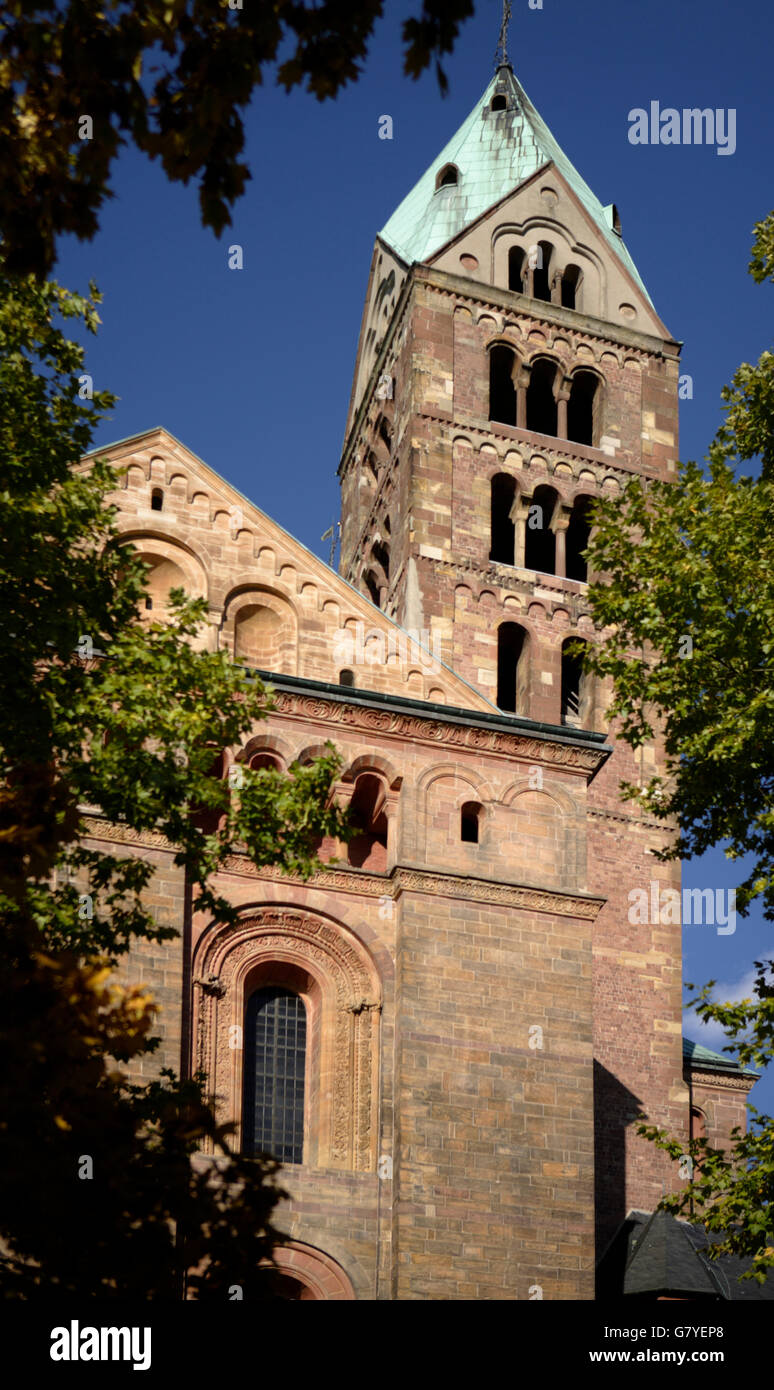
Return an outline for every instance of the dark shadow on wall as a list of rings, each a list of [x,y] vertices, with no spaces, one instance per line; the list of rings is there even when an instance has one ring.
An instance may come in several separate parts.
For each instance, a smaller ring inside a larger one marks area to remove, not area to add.
[[[595,1191],[595,1222],[596,1258],[598,1262],[627,1214],[625,1175],[625,1131],[634,1125],[644,1104],[599,1062],[594,1060]]]

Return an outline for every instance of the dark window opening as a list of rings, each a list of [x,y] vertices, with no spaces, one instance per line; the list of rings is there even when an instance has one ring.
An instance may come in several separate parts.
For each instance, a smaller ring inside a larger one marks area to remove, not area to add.
[[[539,242],[537,261],[533,271],[533,298],[550,303],[551,299],[550,278],[550,269],[553,251],[552,244],[545,242]]]
[[[587,497],[582,497],[576,500],[571,515],[566,536],[566,578],[586,582],[588,577],[587,564],[584,553],[589,543],[591,527],[590,519],[591,499]]]
[[[349,843],[347,849],[348,863],[354,867],[367,867],[377,872],[386,871],[388,826],[384,809],[386,798],[386,789],[381,779],[375,773],[365,773],[358,777],[350,804],[350,818],[358,832]]]
[[[244,1088],[244,1149],[251,1157],[265,1151],[283,1162],[301,1164],[303,1153],[304,1104],[306,1045],[306,1012],[302,999],[296,994],[279,987],[258,989],[247,1001],[244,1046],[245,1083]]]
[[[479,844],[480,828],[481,806],[474,802],[466,802],[461,809],[460,837],[463,842]]]
[[[498,474],[491,480],[491,537],[490,560],[513,566],[515,557],[515,527],[511,514],[516,492],[516,481],[507,474]]]
[[[373,451],[369,451],[367,458],[367,464],[372,474],[374,479],[378,481],[379,473],[379,467]]]
[[[491,105],[491,111],[499,111],[507,109],[507,97],[503,94],[497,94],[492,98]]]
[[[225,755],[221,752],[214,757],[206,775],[212,780],[212,803],[201,803],[192,809],[192,822],[204,835],[216,835],[222,825],[226,811],[226,799],[223,794],[226,765]]]
[[[391,436],[388,424],[384,416],[382,416],[379,423],[378,432],[379,438],[386,448],[389,454],[391,451]]]
[[[557,430],[557,404],[554,394],[554,385],[557,367],[550,360],[539,358],[532,364],[526,402],[527,429],[547,435],[556,436]]]
[[[355,684],[354,673],[351,669],[342,669],[339,674],[339,685],[345,687],[354,687]]]
[[[524,288],[523,274],[525,258],[525,253],[522,248],[515,246],[510,248],[508,255],[508,286],[510,290],[522,293]]]
[[[527,686],[527,633],[519,624],[507,622],[501,624],[498,629],[498,665],[497,706],[504,711],[514,713],[525,713]]]
[[[152,597],[146,596],[144,601],[146,610],[149,611],[153,609],[153,601]]]
[[[509,425],[516,426],[516,391],[513,380],[513,372],[515,364],[515,353],[504,344],[496,344],[490,351],[490,400],[489,419]]]
[[[592,373],[581,369],[573,375],[567,414],[568,419],[567,430],[569,440],[592,446],[595,440],[595,432],[599,379]]]
[[[561,302],[564,307],[575,309],[579,307],[578,295],[579,295],[581,272],[577,265],[572,264],[567,266],[562,276],[561,289]]]
[[[374,560],[380,565],[384,572],[385,578],[389,580],[390,560],[389,548],[381,542],[377,542],[372,547],[371,553]]]
[[[387,535],[391,535],[391,525],[389,516],[384,516],[383,523],[384,529]]]
[[[550,529],[556,503],[556,492],[550,486],[540,486],[535,491],[529,502],[525,532],[525,568],[547,574],[555,574],[555,533]]]
[[[442,168],[437,177],[436,184],[437,189],[444,186],[456,185],[458,182],[458,168],[453,164],[448,164]]]
[[[248,765],[252,770],[257,771],[265,770],[270,771],[281,771],[280,759],[270,752],[266,751],[260,751],[253,754],[249,760]]]
[[[372,571],[368,571],[363,577],[363,581],[367,590],[369,597],[376,607],[380,607],[381,602],[380,595],[380,589],[376,577]]]
[[[160,512],[163,508],[163,490],[159,488],[153,488],[151,496],[151,508]]]
[[[584,672],[583,655],[573,655],[570,650],[571,645],[577,644],[578,639],[569,638],[563,643],[561,658],[561,723],[581,728],[586,725],[589,714],[589,696],[591,688],[591,676]],[[583,650],[587,649],[587,644],[583,643]]]

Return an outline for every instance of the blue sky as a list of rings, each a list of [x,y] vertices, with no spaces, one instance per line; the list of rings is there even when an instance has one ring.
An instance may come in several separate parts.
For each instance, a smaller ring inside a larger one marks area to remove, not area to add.
[[[415,84],[401,74],[400,21],[420,6],[388,0],[361,80],[329,104],[277,89],[271,74],[247,113],[247,158],[253,177],[221,240],[200,228],[196,187],[170,186],[159,168],[130,150],[121,156],[100,233],[91,244],[63,241],[56,274],[65,285],[81,289],[93,277],[105,294],[103,328],[87,359],[96,387],[113,389],[121,398],[98,445],[162,424],[312,549],[328,558],[320,536],[339,513],[336,474],[374,235],[476,102],[492,74],[501,0],[481,0],[446,67],[451,90],[443,100],[432,72]],[[771,86],[774,10],[713,0],[543,0],[542,10],[514,0],[509,53],[520,80],[568,156],[604,203],[617,203],[626,241],[657,308],[673,335],[684,342],[683,369],[693,377],[694,397],[681,408],[681,457],[701,458],[720,420],[719,391],[741,360],[755,360],[771,343],[771,286],[756,287],[747,274],[752,225],[774,206],[771,179],[774,115]],[[712,147],[631,145],[628,112],[656,100],[664,106],[735,109],[737,151],[724,158]],[[729,936],[717,936],[711,928],[685,928],[685,977],[700,983],[713,976],[734,992],[758,955],[774,951],[774,931],[754,913]],[[687,886],[728,887],[735,882],[721,854],[685,867]],[[759,1108],[774,1109],[774,1077],[765,1077],[752,1093]],[[244,270],[227,269],[227,247],[236,242],[244,247]],[[393,117],[393,141],[378,139],[378,118]],[[692,1027],[693,1037],[716,1046],[719,1039]]]

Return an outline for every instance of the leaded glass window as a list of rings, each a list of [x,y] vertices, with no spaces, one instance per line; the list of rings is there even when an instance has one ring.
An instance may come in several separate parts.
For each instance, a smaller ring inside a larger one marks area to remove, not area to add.
[[[306,1043],[306,1014],[303,1000],[296,994],[279,986],[258,989],[248,1000],[245,1019],[244,1146],[248,1155],[266,1151],[285,1163],[301,1163],[303,1151],[304,1098]]]

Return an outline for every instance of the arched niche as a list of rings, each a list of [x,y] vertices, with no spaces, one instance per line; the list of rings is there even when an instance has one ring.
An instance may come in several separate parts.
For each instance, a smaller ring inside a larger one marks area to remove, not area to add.
[[[146,594],[140,601],[140,615],[149,621],[165,621],[169,612],[169,593],[175,587],[183,588],[191,598],[208,598],[207,573],[198,557],[178,543],[158,536],[139,533],[127,533],[121,540],[132,545],[139,557],[148,568]],[[201,629],[193,644],[198,647],[206,643],[206,631]]]
[[[230,646],[235,662],[280,674],[298,675],[298,625],[295,610],[286,597],[268,589],[250,588],[229,599],[226,606],[226,642]]]

